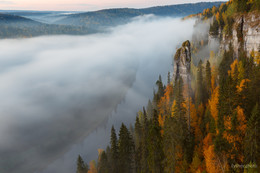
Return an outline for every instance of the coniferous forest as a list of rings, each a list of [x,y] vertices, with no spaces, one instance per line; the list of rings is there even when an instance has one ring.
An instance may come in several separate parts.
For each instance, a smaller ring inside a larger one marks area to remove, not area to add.
[[[87,165],[79,155],[77,162],[77,173],[150,173],[169,173],[180,172],[213,173],[236,172],[255,173],[260,171],[260,65],[259,57],[260,49],[248,53],[244,45],[243,33],[237,27],[237,35],[240,46],[237,55],[231,43],[234,39],[232,33],[234,21],[237,16],[253,13],[259,15],[260,1],[256,0],[233,0],[216,7],[206,9],[201,13],[189,17],[196,17],[199,22],[210,21],[209,34],[219,38],[220,43],[224,37],[230,41],[227,49],[220,49],[216,52],[210,51],[207,59],[202,60],[196,53],[205,46],[205,42],[192,40],[189,44],[191,48],[191,68],[189,72],[191,77],[191,88],[179,75],[169,73],[167,82],[163,83],[161,75],[156,83],[157,89],[154,93],[153,99],[148,101],[148,105],[137,113],[135,124],[130,129],[123,123],[118,133],[113,126],[111,129],[110,144],[105,150],[100,150],[97,162],[92,161]]]

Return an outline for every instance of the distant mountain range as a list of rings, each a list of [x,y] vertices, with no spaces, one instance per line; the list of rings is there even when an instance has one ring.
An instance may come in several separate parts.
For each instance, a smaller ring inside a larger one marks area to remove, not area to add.
[[[192,14],[196,14],[203,11],[204,9],[209,8],[213,6],[219,6],[222,2],[200,2],[202,3],[184,4],[178,5],[162,6],[140,9],[123,8],[117,9],[108,9],[91,12],[81,13],[68,15],[68,16],[62,19],[57,21],[58,24],[68,24],[78,26],[86,26],[90,28],[99,28],[113,26],[117,24],[123,24],[128,22],[130,18],[136,17],[142,15],[153,14],[159,16],[183,17]]]
[[[27,37],[31,37],[43,35],[59,35],[63,34],[72,35],[81,35],[88,34],[96,32],[99,30],[95,30],[87,28],[83,26],[76,26],[56,24],[48,24],[35,21],[31,19],[15,15],[5,14],[1,14],[0,12],[0,38],[8,38]]]
[[[6,11],[0,10],[0,38],[32,37],[42,35],[56,35],[61,34],[80,35],[104,31],[108,27],[124,24],[129,22],[135,17],[143,15],[152,14],[159,16],[183,17],[191,14],[195,14],[201,12],[205,9],[214,6],[218,6],[223,2],[202,2],[200,3],[162,6],[140,9],[123,8],[117,9],[108,9],[91,12],[78,13],[72,12],[66,12],[44,11]]]

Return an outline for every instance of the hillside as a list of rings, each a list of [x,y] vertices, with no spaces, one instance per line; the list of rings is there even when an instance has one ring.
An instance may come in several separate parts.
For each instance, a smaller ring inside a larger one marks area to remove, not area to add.
[[[0,16],[0,38],[35,37],[33,36],[50,35],[58,35],[62,34],[75,35],[82,35],[99,32],[103,32],[106,28],[128,23],[135,17],[148,14],[152,14],[160,16],[167,16],[182,17],[190,14],[202,12],[204,8],[209,8],[213,6],[218,6],[222,3],[218,2],[210,2],[204,3],[187,4],[166,6],[154,7],[142,9],[131,9],[127,8],[117,9],[108,9],[91,12],[71,14],[67,14],[64,12],[48,12],[26,11],[1,11]]]
[[[210,8],[213,6],[218,6],[222,3],[218,2],[203,2],[205,3],[185,4],[180,5],[162,6],[154,7],[142,9],[120,8],[122,9],[108,9],[91,12],[76,14],[69,15],[65,18],[56,22],[59,24],[68,24],[78,26],[85,26],[93,28],[102,28],[116,25],[120,24],[124,24],[128,22],[134,17],[136,17],[142,15],[152,14],[160,16],[166,16],[183,17],[192,14],[201,12],[206,8]]]
[[[123,123],[118,133],[112,125],[111,129],[110,144],[105,150],[99,150],[99,155],[96,167],[95,161],[90,162],[89,168],[79,155],[77,162],[77,172],[82,173],[86,172],[91,173],[98,171],[100,173],[112,172],[165,173],[181,172],[194,173],[217,173],[234,172],[255,173],[260,171],[260,106],[260,63],[259,59],[260,51],[259,24],[260,4],[258,0],[232,0],[217,7],[206,9],[202,13],[191,16],[198,18],[194,30],[194,35],[191,41],[185,41],[176,52],[173,58],[173,74],[169,73],[167,83],[163,83],[161,76],[156,82],[157,89],[154,93],[153,99],[148,101],[148,105],[138,112],[134,126],[127,127]],[[204,31],[203,26],[207,29],[206,35],[200,33]],[[216,49],[212,49],[212,44],[215,44]]]
[[[82,35],[97,32],[97,30],[91,29],[85,27],[73,26],[64,25],[48,24],[41,23],[27,18],[15,15],[8,14],[4,14],[0,13],[0,38],[8,38],[27,37],[31,37],[45,35],[58,35],[62,34],[77,35]]]

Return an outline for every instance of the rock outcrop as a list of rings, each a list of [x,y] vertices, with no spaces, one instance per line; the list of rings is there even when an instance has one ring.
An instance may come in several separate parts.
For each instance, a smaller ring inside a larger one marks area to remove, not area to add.
[[[177,79],[181,77],[182,77],[184,84],[188,84],[190,80],[190,70],[191,54],[191,50],[190,46],[191,46],[189,41],[185,41],[182,45],[182,47],[178,49],[174,57],[174,69],[173,76],[173,80],[174,82],[177,77]]]
[[[235,17],[234,23],[232,29],[232,38],[227,38],[224,34],[221,40],[221,49],[224,50],[228,49],[230,43],[232,44],[234,51],[234,56],[237,58],[239,54],[239,50],[243,49],[247,52],[248,57],[252,51],[258,51],[260,47],[260,17],[259,13],[249,13],[247,14],[239,15]]]

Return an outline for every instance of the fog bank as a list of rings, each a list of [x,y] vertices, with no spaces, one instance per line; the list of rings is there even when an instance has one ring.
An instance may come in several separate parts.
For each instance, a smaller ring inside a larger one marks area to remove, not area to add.
[[[118,122],[132,120],[131,114],[137,111],[139,105],[143,106],[151,93],[153,85],[159,74],[171,69],[171,57],[175,52],[175,48],[185,40],[191,37],[194,21],[181,22],[180,19],[164,18],[159,18],[152,16],[143,16],[126,25],[113,28],[109,33],[86,36],[59,36],[14,40],[0,40],[0,105],[0,172],[24,172],[28,173],[43,169],[50,164],[46,172],[60,171],[62,170],[56,165],[72,163],[62,172],[70,172],[74,171],[75,156],[88,150],[93,151],[93,146],[97,147],[96,141],[103,140],[97,138],[104,133],[96,133],[93,144],[89,144],[88,135],[107,121],[112,112],[114,116],[109,121],[109,125]],[[118,104],[117,113],[113,113]],[[58,164],[51,164],[55,159]]]

